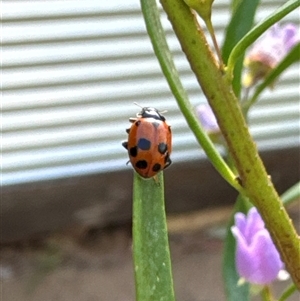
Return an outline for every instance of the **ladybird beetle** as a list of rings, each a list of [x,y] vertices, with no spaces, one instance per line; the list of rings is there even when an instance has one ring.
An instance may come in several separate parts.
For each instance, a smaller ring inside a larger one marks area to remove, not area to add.
[[[150,178],[155,176],[160,171],[170,166],[171,162],[170,156],[172,148],[172,138],[170,126],[166,123],[165,118],[157,109],[149,107],[142,107],[141,112],[136,114],[137,118],[130,118],[129,120],[132,124],[130,128],[125,130],[128,134],[128,141],[121,143],[128,151],[131,164],[137,173],[144,178]]]

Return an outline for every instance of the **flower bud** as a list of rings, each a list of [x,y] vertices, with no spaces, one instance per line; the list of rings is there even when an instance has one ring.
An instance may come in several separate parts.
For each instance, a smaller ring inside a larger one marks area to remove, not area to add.
[[[196,114],[202,126],[209,136],[214,143],[217,143],[223,145],[224,143],[224,139],[221,132],[219,127],[215,116],[211,108],[208,104],[201,104],[196,107]]]
[[[252,207],[246,216],[242,213],[235,213],[235,224],[231,229],[232,233],[236,240],[236,268],[240,276],[252,284],[264,285],[268,285],[277,278],[279,272],[283,266],[280,256],[273,242],[267,229],[266,229],[263,221],[255,207]]]
[[[244,62],[245,67],[247,67],[247,71],[243,79],[243,85],[246,87],[250,87],[254,85],[261,79],[267,76],[268,73],[278,65],[278,64],[288,53],[300,40],[299,33],[296,26],[292,24],[287,24],[280,27],[280,24],[276,24],[268,30],[255,42],[253,46],[249,52],[246,56]]]
[[[211,108],[208,104],[201,104],[196,107],[196,112],[198,119],[199,117],[200,122],[204,129],[208,132],[219,132],[220,130],[215,116]]]

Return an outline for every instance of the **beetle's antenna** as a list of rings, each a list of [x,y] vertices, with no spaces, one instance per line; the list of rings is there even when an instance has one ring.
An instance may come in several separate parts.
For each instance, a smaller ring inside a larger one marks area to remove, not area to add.
[[[134,102],[135,105],[141,108],[144,108],[136,102]]]
[[[136,102],[134,102],[135,105],[143,109],[144,107],[139,104]],[[163,114],[169,111],[165,110],[162,110],[164,111],[158,111],[158,112]]]

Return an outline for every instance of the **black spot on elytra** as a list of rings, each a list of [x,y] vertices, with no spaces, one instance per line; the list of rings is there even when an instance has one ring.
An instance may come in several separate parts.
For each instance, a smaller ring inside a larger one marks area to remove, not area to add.
[[[161,169],[161,165],[159,163],[155,163],[157,164],[154,164],[153,168],[152,166],[152,171],[157,172]]]
[[[135,166],[139,169],[146,169],[148,165],[147,161],[145,160],[140,160],[136,162]]]
[[[157,129],[159,127],[160,123],[158,122],[152,122],[152,125],[155,126],[153,127]]]
[[[141,122],[139,119],[137,122],[136,120],[135,124],[134,122],[135,126],[139,126]]]
[[[163,143],[160,143],[158,146],[158,152],[162,154],[165,154],[167,150],[168,146],[167,148],[167,144]]]
[[[148,140],[144,138],[140,138],[138,142],[138,143],[137,147],[142,150],[149,150],[151,146],[151,142]]]
[[[137,151],[138,153],[137,148],[137,146],[133,147],[131,147],[129,151],[130,155],[130,156],[135,157],[137,156]]]

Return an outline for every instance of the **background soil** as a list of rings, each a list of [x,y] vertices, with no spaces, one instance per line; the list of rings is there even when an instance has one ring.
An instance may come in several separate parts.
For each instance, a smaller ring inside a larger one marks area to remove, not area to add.
[[[74,226],[58,233],[46,234],[31,240],[1,246],[1,301],[7,301],[100,301],[134,301],[134,290],[133,267],[131,253],[131,225],[126,224],[102,229],[84,229]],[[222,259],[222,248],[225,229],[225,223],[229,215],[231,208],[225,207],[216,209],[201,211],[183,215],[170,216],[168,224],[170,233],[170,240],[176,296],[178,301],[212,301],[225,300],[221,271]],[[299,205],[292,207],[290,213],[299,231]],[[274,290],[279,292],[288,285],[289,281],[275,282]],[[295,301],[300,300],[300,295],[296,293],[288,300]],[[260,300],[256,296],[255,300]]]

